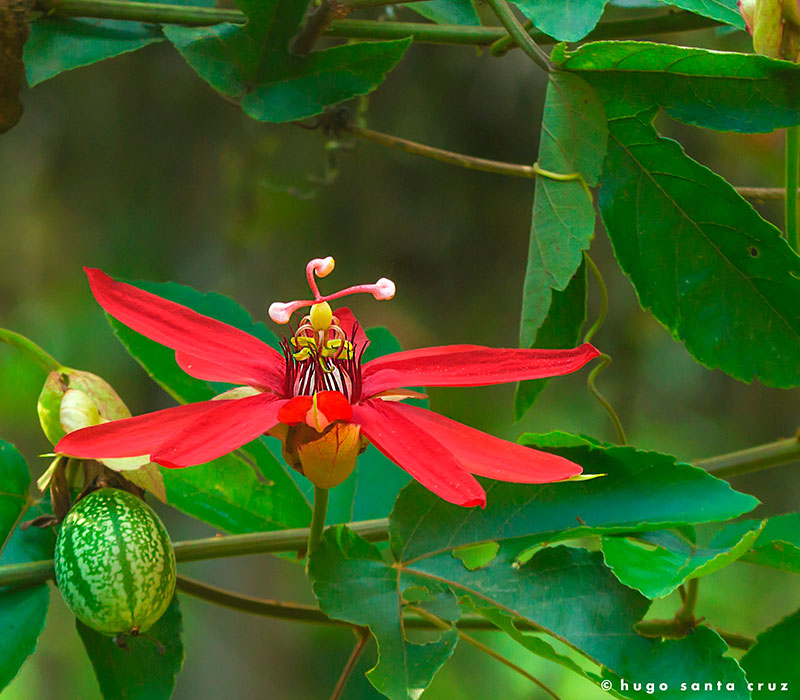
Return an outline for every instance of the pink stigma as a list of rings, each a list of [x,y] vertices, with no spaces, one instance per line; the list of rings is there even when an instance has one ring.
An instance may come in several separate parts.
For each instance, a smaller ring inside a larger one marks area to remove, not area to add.
[[[369,293],[377,300],[388,300],[393,298],[396,292],[396,286],[394,282],[386,278],[380,278],[375,284],[365,284],[353,286],[325,296],[321,295],[315,278],[325,277],[333,271],[335,264],[334,258],[329,257],[312,259],[306,266],[306,276],[311,291],[314,298],[310,300],[296,300],[289,302],[273,302],[269,308],[269,317],[275,322],[281,324],[287,324],[294,312],[302,308],[358,293]]]

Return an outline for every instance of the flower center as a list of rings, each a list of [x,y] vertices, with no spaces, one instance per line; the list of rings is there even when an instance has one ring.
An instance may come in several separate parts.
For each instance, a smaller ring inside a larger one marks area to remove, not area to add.
[[[361,357],[367,345],[357,346],[358,325],[354,323],[346,331],[327,301],[358,293],[368,293],[378,300],[389,300],[395,295],[395,284],[384,277],[373,284],[355,285],[326,296],[320,293],[316,278],[326,277],[334,268],[334,258],[314,258],[306,265],[306,277],[314,299],[272,303],[268,314],[275,323],[287,324],[296,310],[311,306],[309,315],[304,316],[291,336],[282,340],[281,345],[286,361],[286,374],[285,393],[286,397],[311,396],[323,391],[339,391],[351,404],[359,400],[361,391]]]
[[[357,401],[360,396],[361,380],[361,356],[365,348],[355,342],[358,326],[354,325],[349,338],[326,302],[312,307],[312,313],[304,317],[291,337],[281,339],[281,345],[286,361],[286,372],[285,395],[290,396],[311,396],[320,391],[339,391],[350,401]],[[323,305],[327,307],[328,325],[317,324],[319,313],[315,318],[314,309]]]

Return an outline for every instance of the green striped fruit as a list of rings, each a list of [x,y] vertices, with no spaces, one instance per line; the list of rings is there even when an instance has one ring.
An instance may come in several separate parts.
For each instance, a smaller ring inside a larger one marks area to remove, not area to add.
[[[61,525],[56,544],[55,567],[57,585],[67,605],[82,622],[101,633],[112,636],[145,632],[163,615],[172,600],[176,584],[175,557],[167,531],[153,510],[141,499],[123,490],[106,488],[91,493],[76,504]]]

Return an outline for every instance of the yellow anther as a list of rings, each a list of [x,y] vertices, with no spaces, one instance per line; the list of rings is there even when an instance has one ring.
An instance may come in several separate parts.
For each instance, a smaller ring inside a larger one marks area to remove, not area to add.
[[[312,306],[310,313],[310,319],[313,329],[318,332],[327,330],[330,328],[333,317],[331,306],[326,302],[320,302]]]

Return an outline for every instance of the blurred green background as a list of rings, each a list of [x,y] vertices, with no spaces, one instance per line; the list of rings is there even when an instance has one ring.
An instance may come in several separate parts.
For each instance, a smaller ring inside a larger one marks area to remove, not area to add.
[[[352,305],[365,325],[387,325],[407,348],[459,342],[515,346],[533,190],[531,181],[467,171],[363,143],[338,153],[338,175],[325,185],[326,136],[292,127],[257,124],[214,94],[167,45],[160,45],[51,80],[24,95],[26,112],[18,128],[0,138],[0,324],[30,336],[67,365],[97,373],[113,384],[135,414],[170,405],[169,399],[124,352],[90,294],[80,266],[91,265],[123,278],[175,281],[233,296],[260,319],[271,302],[306,295],[303,267],[310,257],[334,255],[337,269],[322,285],[325,290],[390,276],[399,290],[392,303],[354,298]],[[795,433],[799,393],[745,385],[697,365],[638,304],[631,287],[616,267],[600,223],[592,255],[605,273],[611,296],[611,315],[594,342],[615,361],[597,383],[617,408],[632,444],[689,459],[731,451]],[[415,46],[369,102],[370,127],[455,151],[521,163],[535,160],[544,91],[544,75],[518,51],[499,60],[467,48]],[[174,698],[328,698],[352,645],[352,633],[246,616],[184,597],[186,661]],[[613,440],[611,424],[585,387],[585,373],[552,381],[523,422],[512,423],[513,386],[431,391],[432,408],[469,424],[512,439],[522,431],[568,430]],[[792,576],[737,563],[702,586],[698,613],[724,629],[752,635],[800,606],[800,588]],[[4,694],[10,700],[93,700],[100,696],[68,611],[54,591],[49,621],[37,652]],[[679,139],[691,155],[739,185],[781,185],[783,135],[720,135],[662,121],[661,131]],[[38,427],[35,409],[44,374],[12,348],[0,347],[0,436],[20,446],[38,477],[48,462],[36,456],[51,449]],[[261,597],[311,602],[311,593],[300,566],[264,555],[185,565],[186,574]],[[540,698],[544,694],[524,679],[463,644],[435,680],[425,698]],[[759,515],[797,510],[799,490],[793,465],[734,481],[735,487],[757,495],[763,502]],[[563,698],[589,700],[606,695],[493,634],[482,637],[553,687]],[[731,50],[748,50],[746,36],[706,31],[659,40]],[[160,509],[174,539],[209,535],[209,528],[168,509]],[[373,643],[347,688],[344,698],[378,698],[362,675],[375,659]],[[761,209],[766,217],[780,221],[781,209],[773,204]],[[677,605],[672,599],[656,604],[666,617]]]

